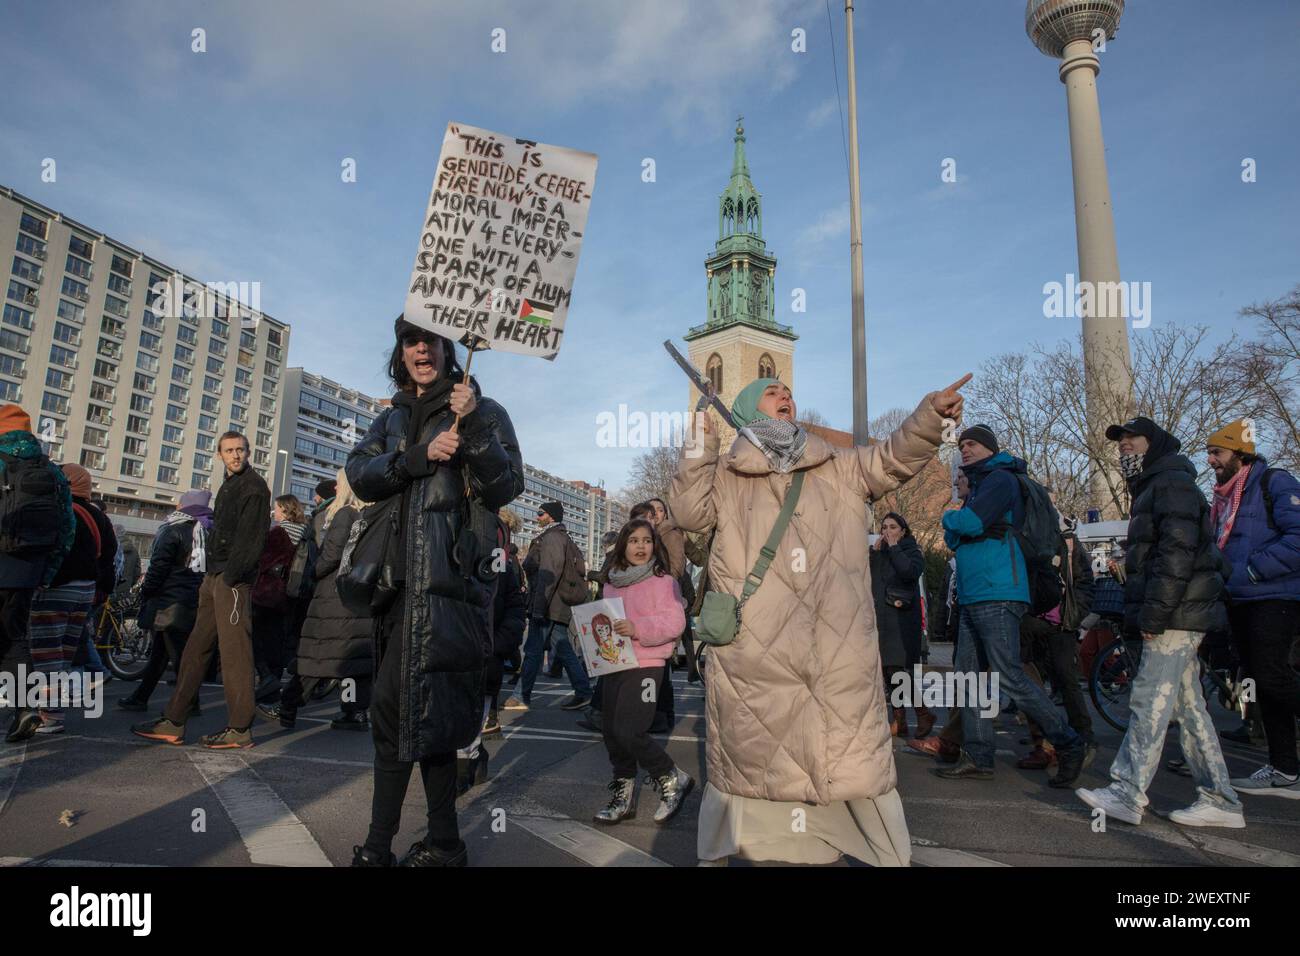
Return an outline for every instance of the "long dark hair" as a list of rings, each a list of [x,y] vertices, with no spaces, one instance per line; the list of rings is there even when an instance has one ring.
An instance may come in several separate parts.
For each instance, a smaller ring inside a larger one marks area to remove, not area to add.
[[[439,372],[439,379],[450,378],[454,381],[461,381],[464,377],[464,371],[460,364],[452,341],[431,331],[406,323],[403,317],[399,316],[395,324],[395,343],[388,362],[387,374],[397,389],[404,392],[414,392],[415,386],[404,363],[402,337],[406,331],[416,331],[429,335],[442,345],[443,359]]]
[[[629,567],[626,556],[628,541],[633,531],[643,528],[649,531],[652,537],[652,556],[651,560],[654,565],[654,575],[661,576],[668,572],[669,562],[665,547],[653,525],[645,519],[637,518],[628,521],[621,529],[611,557],[613,568],[622,571]]]

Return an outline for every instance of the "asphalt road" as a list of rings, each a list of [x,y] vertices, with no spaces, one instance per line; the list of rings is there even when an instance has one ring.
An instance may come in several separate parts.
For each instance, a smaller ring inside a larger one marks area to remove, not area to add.
[[[0,865],[347,865],[366,832],[369,816],[372,746],[367,734],[331,730],[328,723],[338,704],[329,700],[306,707],[293,731],[259,721],[253,750],[217,752],[149,743],[128,733],[142,715],[115,710],[112,704],[135,686],[112,680],[104,715],[94,719],[70,710],[65,734],[37,737],[22,746],[0,744]],[[1138,829],[1113,821],[1105,832],[1093,832],[1089,811],[1072,794],[1047,787],[1045,773],[1016,769],[1024,728],[1007,715],[999,719],[999,766],[991,782],[949,782],[932,775],[933,761],[895,749],[899,782],[918,865],[1029,866],[1300,865],[1300,801],[1248,797],[1246,830],[1182,829],[1150,813]],[[650,819],[658,795],[643,783],[643,813],[614,828],[596,827],[590,817],[608,798],[609,763],[599,737],[575,726],[580,715],[560,710],[567,684],[543,680],[536,688],[531,712],[502,712],[504,735],[489,742],[491,778],[459,801],[461,826],[473,866],[694,865],[698,787],[674,822],[658,827]],[[674,759],[699,781],[703,778],[704,690],[674,674],[678,723],[665,743]],[[1192,803],[1192,781],[1161,770],[1149,793],[1154,811],[1165,811]],[[423,833],[423,796],[417,781],[409,790],[395,850],[400,853]],[[189,741],[224,725],[221,687],[202,688],[203,715],[190,723]],[[1097,720],[1100,753],[1081,785],[1101,786],[1121,735]],[[1224,741],[1229,770],[1243,776],[1262,763],[1262,752]],[[1235,722],[1215,705],[1213,711],[1224,728]],[[161,709],[168,684],[157,690],[154,702]],[[1172,735],[1165,756],[1176,752]]]

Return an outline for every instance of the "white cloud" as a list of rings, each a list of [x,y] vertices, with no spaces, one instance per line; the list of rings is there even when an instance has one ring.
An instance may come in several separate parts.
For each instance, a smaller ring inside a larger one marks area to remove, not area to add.
[[[838,116],[840,111],[838,102],[835,97],[830,97],[812,109],[809,113],[807,119],[807,125],[809,129],[816,129],[822,127],[832,119]]]
[[[847,233],[850,222],[850,206],[845,202],[822,213],[815,222],[804,228],[798,235],[797,245],[801,247],[818,245]]]

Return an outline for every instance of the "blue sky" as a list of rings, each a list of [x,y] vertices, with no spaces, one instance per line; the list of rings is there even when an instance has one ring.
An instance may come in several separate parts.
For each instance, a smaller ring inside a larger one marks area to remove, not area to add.
[[[0,106],[0,182],[207,281],[260,281],[264,311],[293,325],[289,362],[379,395],[387,393],[380,368],[406,288],[443,130],[450,119],[600,154],[600,167],[562,352],[555,363],[489,352],[474,362],[486,390],[511,410],[527,461],[556,474],[620,487],[638,450],[596,447],[596,416],[624,402],[636,410],[676,411],[685,399],[684,380],[658,343],[704,320],[704,259],[716,241],[716,201],[730,170],[734,116],[744,113],[751,173],[764,198],[765,239],[777,258],[777,318],[797,328],[796,398],[843,429],[852,424],[847,176],[825,3],[789,0],[454,2],[33,2],[10,0],[0,41],[7,88]],[[993,354],[1073,335],[1072,320],[1042,317],[1043,285],[1077,270],[1064,89],[1051,62],[1024,37],[1022,0],[859,0],[857,30],[870,412],[912,404]],[[1153,323],[1206,323],[1226,337],[1242,304],[1279,296],[1300,280],[1296,214],[1300,207],[1300,62],[1294,55],[1300,5],[1286,0],[1152,0],[1130,4],[1098,79],[1123,278],[1152,283]],[[842,3],[830,4],[843,91],[844,52]],[[806,289],[807,312],[790,313],[791,289]],[[940,182],[941,161],[955,158],[958,183]],[[40,181],[43,158],[57,159],[57,183]],[[1257,160],[1258,182],[1240,181],[1244,157]],[[191,52],[191,30],[206,30],[207,53]],[[343,159],[356,159],[357,183],[341,181]],[[493,29],[506,30],[506,53],[491,52]],[[806,30],[807,52],[791,51],[793,29]],[[656,160],[656,182],[641,181],[645,157]]]

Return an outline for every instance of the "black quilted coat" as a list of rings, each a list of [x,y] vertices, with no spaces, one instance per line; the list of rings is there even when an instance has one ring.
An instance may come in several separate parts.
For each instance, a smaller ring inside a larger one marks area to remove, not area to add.
[[[336,575],[349,534],[358,513],[353,507],[343,507],[338,510],[325,531],[315,567],[316,585],[304,623],[298,650],[298,672],[301,676],[328,679],[371,676],[374,670],[373,635],[373,619],[356,617],[345,608],[335,586]]]
[[[1186,456],[1179,454],[1180,442],[1159,428],[1143,463],[1143,470],[1128,482],[1132,500],[1125,564],[1126,578],[1124,593],[1126,629],[1160,634],[1169,629],[1202,632],[1227,628],[1226,613],[1222,599],[1228,566],[1214,541],[1209,505],[1196,482],[1196,470]]]
[[[522,459],[511,421],[503,406],[481,397],[473,413],[461,419],[461,446],[452,462],[428,463],[423,450],[435,436],[450,429],[455,418],[448,408],[430,418],[408,450],[407,433],[415,398],[399,392],[350,455],[346,467],[349,482],[360,499],[376,503],[400,494],[406,496],[400,545],[405,555],[404,598],[398,604],[404,614],[398,636],[382,653],[401,653],[402,693],[397,759],[407,761],[468,746],[481,729],[484,659],[492,645],[489,622],[490,589],[457,563],[453,549],[462,526],[466,474],[474,495],[493,512],[521,494],[525,483]]]

